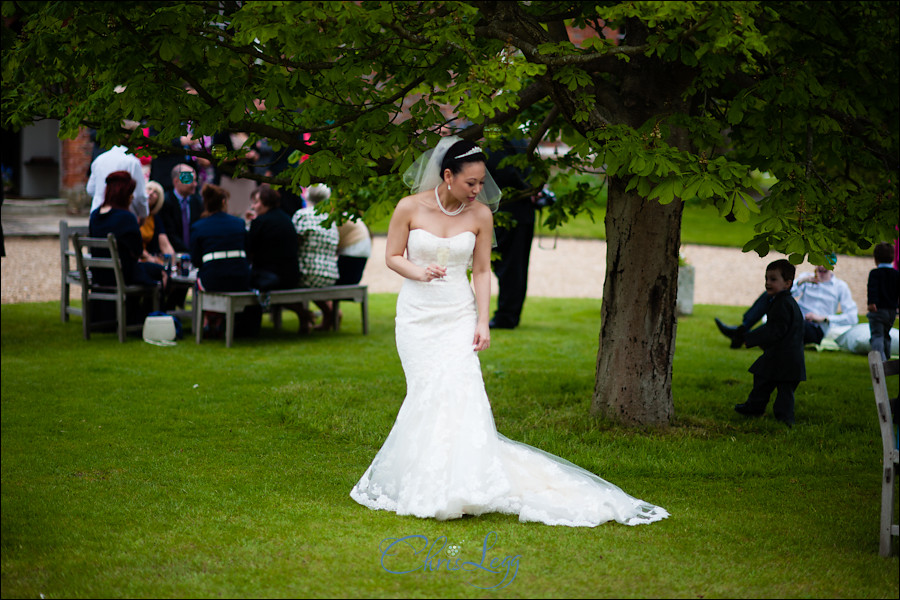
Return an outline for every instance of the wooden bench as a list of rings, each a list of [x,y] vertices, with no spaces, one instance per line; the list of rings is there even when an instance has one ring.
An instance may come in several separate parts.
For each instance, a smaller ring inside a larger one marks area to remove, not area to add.
[[[81,275],[76,264],[72,264],[75,258],[75,251],[71,246],[71,239],[76,233],[86,238],[89,233],[89,226],[69,226],[67,220],[60,220],[59,225],[60,256],[61,262],[61,283],[60,310],[61,322],[69,322],[69,315],[82,316],[82,308],[70,306],[70,286],[75,285],[82,286]]]
[[[79,232],[73,236],[74,251],[80,279],[82,304],[81,314],[83,323],[83,335],[86,340],[90,339],[90,330],[106,323],[97,321],[92,315],[91,301],[96,300],[110,301],[115,303],[115,319],[107,323],[115,322],[119,341],[125,343],[127,331],[134,331],[143,329],[143,323],[128,325],[126,307],[128,297],[150,298],[154,312],[159,310],[159,286],[126,284],[116,239],[114,233],[109,233],[106,238],[83,237]],[[99,270],[110,270],[114,276],[115,285],[98,285],[96,275]],[[97,250],[101,250],[108,256],[97,256]]]
[[[338,331],[340,323],[338,306],[340,301],[353,301],[361,304],[362,330],[364,335],[368,333],[368,307],[367,286],[359,285],[345,285],[320,288],[301,288],[282,290],[275,290],[268,292],[268,305],[272,311],[272,319],[277,330],[281,326],[280,311],[285,305],[302,304],[305,308],[310,301],[334,301],[332,329]],[[260,299],[254,291],[224,292],[201,291],[195,288],[195,299],[193,303],[196,344],[202,341],[202,315],[204,311],[224,314],[226,324],[225,331],[226,347],[232,347],[234,334],[235,314],[243,311],[246,307],[260,304]]]
[[[894,516],[894,489],[897,484],[897,470],[900,457],[897,435],[892,415],[886,377],[900,375],[900,360],[882,360],[880,351],[874,350],[868,354],[868,358],[882,440],[883,459],[881,511],[879,533],[879,553],[886,557],[892,555],[892,537],[900,536],[900,529]]]

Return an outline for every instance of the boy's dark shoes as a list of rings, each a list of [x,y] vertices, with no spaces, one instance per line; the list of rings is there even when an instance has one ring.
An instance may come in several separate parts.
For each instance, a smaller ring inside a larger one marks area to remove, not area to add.
[[[714,318],[715,322],[718,328],[723,335],[729,338],[732,338],[736,329],[735,327],[731,327],[726,325],[721,321],[717,318]]]
[[[732,349],[736,349],[740,348],[744,345],[745,341],[746,328],[742,325],[737,327],[734,335],[731,342],[730,347]]]
[[[740,404],[736,404],[734,408],[737,413],[747,416],[756,417],[762,416],[763,412],[759,412],[752,409],[743,403]]]
[[[720,332],[731,340],[730,348],[735,349],[740,348],[744,343],[744,337],[746,333],[746,329],[743,325],[736,327],[731,327],[725,324],[717,318],[715,318],[715,322]]]

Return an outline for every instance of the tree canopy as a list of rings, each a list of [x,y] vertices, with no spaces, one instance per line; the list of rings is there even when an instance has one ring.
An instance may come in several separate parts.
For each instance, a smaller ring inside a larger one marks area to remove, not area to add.
[[[862,246],[889,236],[897,214],[896,173],[898,154],[897,4],[858,2],[4,2],[4,33],[3,100],[4,125],[18,127],[40,117],[60,118],[66,137],[87,124],[109,142],[119,137],[122,120],[140,121],[159,131],[161,141],[186,134],[188,122],[198,136],[238,130],[311,156],[283,179],[298,187],[325,180],[345,188],[363,186],[369,177],[403,170],[427,144],[450,117],[469,125],[463,135],[475,139],[489,133],[561,140],[573,147],[569,156],[544,162],[535,177],[546,177],[553,167],[603,167],[609,175],[624,176],[643,197],[664,202],[695,197],[717,203],[723,213],[743,220],[758,207],[749,197],[749,170],[768,171],[779,180],[764,203],[760,233],[746,246],[763,254],[770,248],[797,256]],[[687,110],[644,111],[638,122],[628,122],[628,72],[658,66],[655,87],[678,85]],[[666,143],[672,127],[688,128],[693,149],[676,149]],[[588,32],[580,45],[569,41],[564,25]],[[578,210],[580,198],[563,199],[559,210]],[[315,147],[303,148],[303,133],[311,134]]]
[[[566,178],[577,172],[605,173],[611,186],[607,225],[611,243],[604,304],[614,311],[643,309],[623,296],[620,310],[613,301],[621,291],[623,256],[652,250],[667,255],[642,262],[648,278],[638,283],[655,291],[644,310],[660,313],[654,324],[635,326],[626,343],[651,338],[641,353],[658,347],[669,357],[651,368],[670,373],[675,325],[670,325],[682,200],[716,204],[723,218],[745,220],[760,212],[756,234],[744,249],[766,255],[770,250],[824,264],[826,253],[867,249],[874,242],[895,238],[898,198],[898,4],[893,2],[3,2],[3,91],[1,92],[4,127],[21,127],[39,118],[61,119],[61,135],[72,136],[83,126],[96,129],[102,143],[119,142],[151,152],[159,141],[186,135],[246,132],[250,141],[265,138],[277,149],[310,156],[270,182],[297,187],[325,181],[339,192],[333,195],[331,210],[380,215],[389,210],[402,194],[397,176],[449,126],[463,137],[492,147],[504,138],[527,138],[531,152],[510,160],[529,165],[537,187],[551,177]],[[557,223],[582,209],[593,192],[587,185],[574,186],[552,209],[550,221]],[[196,152],[239,174],[241,149],[202,148]],[[562,156],[541,157],[533,151],[541,140],[562,141],[571,149]],[[778,181],[760,201],[752,173],[769,172]],[[156,142],[121,127],[125,121],[144,123],[159,132]],[[644,404],[670,384],[666,378],[640,393]],[[665,244],[659,248],[638,247],[658,237]],[[615,351],[602,341],[599,354],[609,356]],[[598,383],[608,372],[598,363]]]

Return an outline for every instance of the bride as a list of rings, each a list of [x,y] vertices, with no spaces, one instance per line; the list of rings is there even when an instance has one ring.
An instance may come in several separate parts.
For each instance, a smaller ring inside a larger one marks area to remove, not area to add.
[[[595,526],[610,520],[629,525],[654,522],[669,516],[665,510],[632,497],[614,485],[573,464],[525,444],[509,440],[497,432],[484,386],[477,352],[489,348],[490,257],[493,237],[493,214],[501,194],[486,168],[486,157],[478,147],[455,136],[442,138],[435,148],[423,154],[403,176],[414,193],[400,200],[389,224],[386,248],[387,266],[406,278],[397,300],[396,344],[407,381],[407,394],[386,441],[349,495],[368,508],[442,520],[493,512],[516,514],[522,522],[535,521],[550,525]]]

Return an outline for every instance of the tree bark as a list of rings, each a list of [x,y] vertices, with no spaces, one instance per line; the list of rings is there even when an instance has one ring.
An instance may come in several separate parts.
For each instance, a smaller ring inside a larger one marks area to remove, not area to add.
[[[607,263],[601,314],[601,329],[597,358],[595,388],[591,408],[592,414],[606,416],[622,424],[661,426],[668,425],[674,414],[671,384],[677,322],[676,303],[680,233],[683,203],[678,199],[666,205],[642,198],[633,191],[625,192],[626,181],[610,178],[606,219],[607,243]]]

